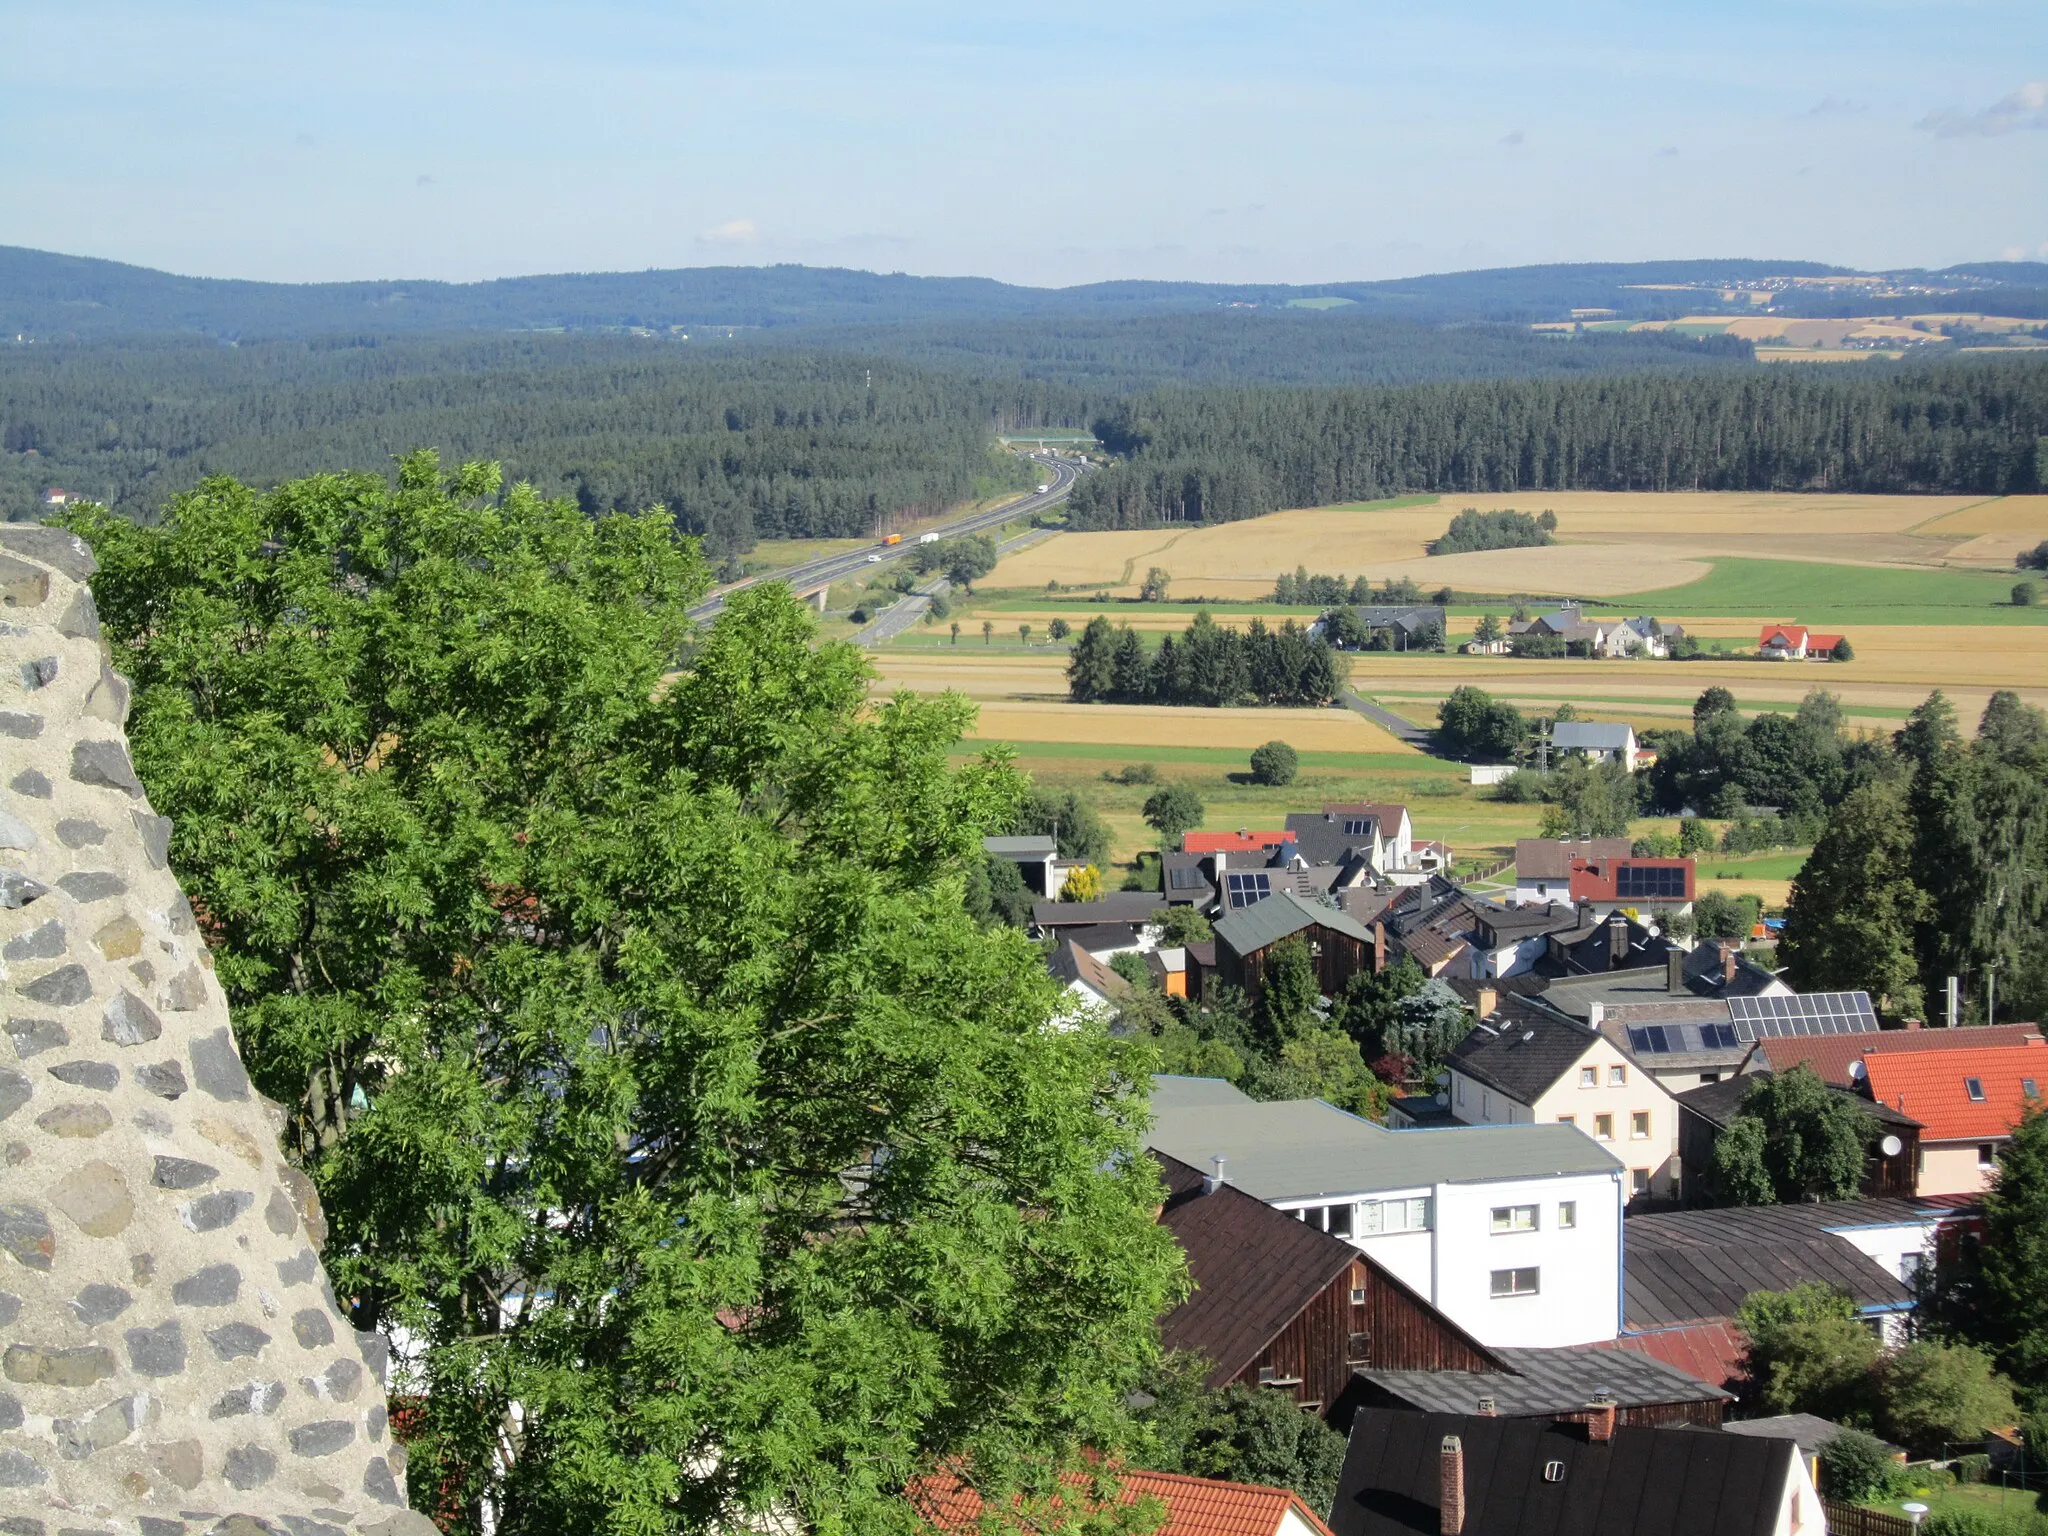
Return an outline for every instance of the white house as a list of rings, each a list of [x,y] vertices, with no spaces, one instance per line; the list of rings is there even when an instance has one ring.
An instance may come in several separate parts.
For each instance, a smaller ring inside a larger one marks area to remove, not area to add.
[[[1065,988],[1067,995],[1053,1021],[1056,1025],[1073,1028],[1088,1019],[1104,1017],[1130,992],[1130,983],[1073,939],[1062,940],[1047,961],[1048,970]]]
[[[1516,843],[1516,887],[1513,901],[1518,904],[1544,904],[1571,901],[1572,861],[1626,858],[1633,852],[1630,838],[1553,839],[1521,838]]]
[[[1621,1219],[1626,1193],[1624,1164],[1569,1125],[1504,1125],[1392,1131],[1312,1099],[1259,1104],[1219,1079],[1155,1078],[1150,1145],[1195,1167],[1212,1171],[1275,1208],[1295,1214],[1367,1253],[1486,1346],[1562,1347],[1612,1340],[1620,1325]]]
[[[1631,726],[1623,722],[1561,721],[1552,727],[1551,743],[1556,752],[1577,754],[1595,762],[1619,761],[1631,774],[1638,770],[1638,743]]]

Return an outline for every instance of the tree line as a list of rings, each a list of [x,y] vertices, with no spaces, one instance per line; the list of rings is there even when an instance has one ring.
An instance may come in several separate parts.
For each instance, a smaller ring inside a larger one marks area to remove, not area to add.
[[[1336,652],[1325,640],[1288,620],[1274,630],[1255,617],[1243,632],[1220,625],[1203,609],[1177,639],[1167,635],[1148,658],[1142,638],[1127,625],[1113,627],[1103,614],[1093,617],[1074,642],[1067,672],[1070,698],[1077,703],[1113,702],[1222,707],[1244,704],[1320,707],[1332,701],[1341,685],[1344,671]]]
[[[2048,430],[2048,364],[2028,359],[1987,359],[1877,370],[1764,369],[1687,375],[1442,383],[1392,389],[1208,389],[1150,392],[1125,401],[1095,424],[1102,443],[1126,462],[1077,486],[1070,505],[1075,528],[1103,529],[1239,520],[1275,510],[1415,492],[1510,492],[1540,490],[1758,490],[2034,492],[2047,474],[2038,445]]]

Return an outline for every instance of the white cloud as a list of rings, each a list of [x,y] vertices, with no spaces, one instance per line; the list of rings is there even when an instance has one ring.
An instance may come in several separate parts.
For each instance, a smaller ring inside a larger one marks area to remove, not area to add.
[[[757,236],[757,227],[752,219],[736,219],[718,225],[702,232],[696,237],[699,244],[712,245],[731,245],[751,243]]]
[[[1975,113],[1961,113],[1951,108],[1931,113],[1915,126],[1945,138],[1970,136],[1993,137],[2026,130],[2048,130],[2048,80],[2029,81],[2003,99]]]

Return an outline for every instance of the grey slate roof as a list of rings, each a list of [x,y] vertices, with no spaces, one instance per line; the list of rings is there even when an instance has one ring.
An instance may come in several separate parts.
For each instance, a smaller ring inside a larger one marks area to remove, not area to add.
[[[1155,1074],[1152,1079],[1151,1103],[1155,1112],[1163,1108],[1188,1108],[1205,1106],[1244,1105],[1256,1102],[1226,1079],[1200,1078],[1166,1074]]]
[[[1032,904],[1032,922],[1039,927],[1077,927],[1106,923],[1138,923],[1156,921],[1167,905],[1162,894],[1155,892],[1113,892],[1094,902],[1037,901]]]
[[[1465,1472],[1465,1536],[1773,1536],[1797,1452],[1789,1442],[1685,1428],[1618,1427],[1610,1441],[1592,1442],[1583,1426],[1528,1419],[1364,1408],[1356,1415],[1328,1524],[1336,1536],[1437,1536],[1441,1528],[1441,1444],[1448,1435],[1459,1438]]]
[[[1371,852],[1377,836],[1383,833],[1378,816],[1364,813],[1349,816],[1309,812],[1287,814],[1285,828],[1295,835],[1292,847],[1283,846],[1274,856],[1276,862],[1298,856],[1312,863],[1344,864],[1355,855],[1363,858]],[[1355,833],[1345,831],[1347,822],[1363,822],[1369,830]]]
[[[1620,752],[1625,750],[1633,740],[1633,728],[1625,723],[1581,721],[1556,722],[1552,731],[1552,744],[1556,749]]]
[[[1475,1413],[1479,1397],[1493,1398],[1497,1412],[1510,1417],[1569,1412],[1584,1408],[1595,1394],[1609,1392],[1621,1407],[1727,1399],[1730,1394],[1661,1361],[1630,1351],[1593,1348],[1516,1349],[1496,1347],[1493,1352],[1512,1374],[1474,1372],[1370,1369],[1356,1373],[1409,1406],[1422,1411]]]
[[[1214,924],[1214,936],[1241,956],[1251,954],[1316,924],[1370,943],[1371,932],[1337,909],[1306,901],[1289,891],[1281,891],[1250,906],[1234,910]]]
[[[1823,1282],[1847,1293],[1860,1309],[1897,1310],[1911,1305],[1911,1292],[1893,1275],[1834,1232],[1842,1228],[1926,1223],[1935,1215],[1928,1207],[1910,1200],[1875,1200],[1826,1204],[1668,1212],[1631,1218],[1624,1225],[1624,1322],[1629,1331],[1651,1330],[1685,1323],[1732,1318],[1746,1295],[1759,1290],[1783,1290],[1807,1281]]]
[[[1725,1433],[1793,1441],[1804,1455],[1813,1456],[1844,1430],[1844,1426],[1816,1415],[1800,1413],[1724,1422],[1722,1428]],[[1903,1454],[1900,1448],[1881,1441],[1889,1450]]]
[[[1056,857],[1057,851],[1054,838],[1048,835],[985,837],[982,842],[984,852],[992,856],[1016,859]]]
[[[1597,1031],[1569,1022],[1540,1017],[1526,1009],[1497,1029],[1480,1023],[1453,1050],[1448,1065],[1523,1104],[1531,1104],[1564,1076],[1601,1037]]]
[[[1148,1146],[1205,1170],[1215,1155],[1225,1156],[1227,1180],[1261,1199],[1275,1201],[1423,1188],[1438,1183],[1473,1183],[1556,1174],[1612,1174],[1623,1165],[1609,1153],[1570,1125],[1547,1124],[1392,1131],[1315,1100],[1193,1104],[1155,1097]]]

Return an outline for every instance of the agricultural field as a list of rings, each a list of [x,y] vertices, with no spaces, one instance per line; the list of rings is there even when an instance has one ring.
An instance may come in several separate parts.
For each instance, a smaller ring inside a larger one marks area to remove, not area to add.
[[[1881,357],[1895,359],[1910,351],[1933,348],[1943,355],[1958,351],[2005,351],[2036,345],[2042,326],[2040,320],[1966,313],[1902,316],[1875,315],[1846,318],[1799,318],[1786,316],[1694,314],[1674,320],[1631,321],[1611,318],[1539,323],[1530,328],[1540,332],[1668,331],[1691,336],[1729,336],[1753,342],[1759,362],[1852,361]],[[1986,337],[2007,339],[1973,346],[1969,342]],[[1749,294],[1751,301],[1761,301],[1765,295]],[[1734,296],[1723,294],[1723,302],[1734,302]]]

